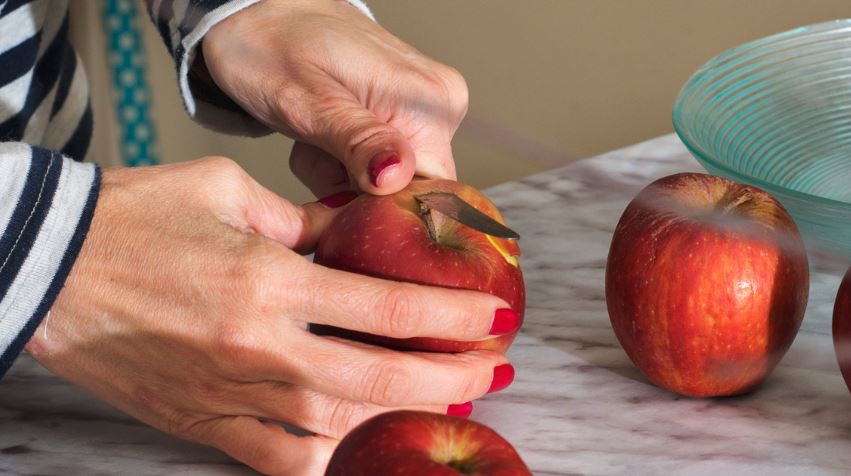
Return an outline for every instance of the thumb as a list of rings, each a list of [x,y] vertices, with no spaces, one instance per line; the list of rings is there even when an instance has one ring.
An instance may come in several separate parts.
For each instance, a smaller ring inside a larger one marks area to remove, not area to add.
[[[352,192],[344,192],[333,197],[326,197],[323,202],[312,202],[299,207],[257,183],[245,208],[246,220],[250,228],[255,232],[280,243],[300,253],[308,253],[312,251],[324,231],[344,205],[357,196]]]
[[[386,122],[381,120],[352,98],[335,98],[332,103],[317,120],[315,136],[311,138],[316,145],[324,149],[342,161],[351,177],[361,191],[377,195],[384,195],[394,193],[406,187],[413,177],[416,169],[416,157],[410,143],[400,131]]]

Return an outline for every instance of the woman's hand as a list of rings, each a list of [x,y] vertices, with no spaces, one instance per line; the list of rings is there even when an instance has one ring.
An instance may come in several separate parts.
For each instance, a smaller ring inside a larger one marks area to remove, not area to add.
[[[346,2],[338,0],[265,0],[224,20],[209,31],[202,42],[206,66],[217,85],[247,111],[266,125],[297,140],[290,158],[292,171],[319,197],[350,188],[349,176],[360,190],[375,194],[389,194],[404,188],[415,174],[428,177],[456,178],[450,142],[468,107],[467,86],[457,71],[426,57],[385,30]]]
[[[488,392],[495,366],[506,362],[502,355],[481,351],[458,354],[404,353],[311,334],[306,328],[309,321],[397,337],[428,336],[457,339],[486,339],[496,310],[507,304],[489,295],[385,281],[316,266],[292,250],[308,251],[336,211],[315,202],[299,208],[261,187],[228,158],[209,158],[177,165],[104,171],[102,191],[89,234],[62,292],[26,349],[49,370],[78,384],[118,408],[168,433],[217,447],[262,472],[280,474],[321,474],[337,440],[356,424],[375,414],[402,407],[444,412],[450,404],[466,403]],[[287,433],[275,422],[286,422],[316,433],[302,438]]]

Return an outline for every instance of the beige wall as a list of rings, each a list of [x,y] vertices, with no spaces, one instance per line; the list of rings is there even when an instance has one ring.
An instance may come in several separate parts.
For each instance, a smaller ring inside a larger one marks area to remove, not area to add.
[[[466,77],[471,91],[471,111],[454,144],[461,179],[483,187],[672,131],[669,110],[679,87],[697,67],[714,55],[741,42],[808,23],[851,16],[849,0],[502,0],[372,0],[368,1],[382,25],[427,54],[458,68]],[[168,161],[184,160],[207,154],[226,154],[240,161],[260,181],[297,202],[310,198],[305,189],[293,180],[286,166],[290,141],[277,136],[255,140],[219,136],[203,131],[184,116],[177,95],[173,68],[152,27],[146,25],[146,44],[150,53],[155,105],[162,155]]]

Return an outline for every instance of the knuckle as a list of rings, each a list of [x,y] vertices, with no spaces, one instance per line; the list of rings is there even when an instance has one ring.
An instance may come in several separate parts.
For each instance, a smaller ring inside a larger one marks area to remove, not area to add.
[[[454,106],[458,109],[466,110],[469,104],[469,90],[465,78],[457,69],[444,65],[440,70],[443,78],[446,84],[446,88],[450,102]]]
[[[419,313],[419,307],[408,286],[404,285],[398,285],[393,287],[383,295],[379,304],[379,320],[381,328],[376,332],[392,337],[401,338],[416,337],[419,329],[417,324]]]
[[[234,176],[240,176],[243,174],[243,170],[237,162],[230,158],[222,156],[209,156],[200,160],[203,165],[203,170],[205,174],[213,178],[222,177],[226,178]]]
[[[187,414],[175,414],[167,418],[163,426],[163,431],[183,439],[196,442],[202,442],[204,437],[203,433],[203,422]]]
[[[446,106],[452,114],[462,117],[466,112],[469,106],[469,90],[465,79],[458,70],[449,66],[439,63],[434,63],[431,69],[421,74],[428,88],[431,90],[439,93],[440,97],[444,98]]]
[[[237,368],[238,364],[256,349],[260,345],[259,338],[255,332],[246,326],[233,324],[230,324],[222,326],[217,330],[213,339],[213,347],[211,355],[218,356],[221,364],[227,372],[237,372]]]
[[[385,124],[372,121],[365,124],[352,124],[350,128],[350,132],[344,133],[346,137],[346,153],[350,156],[354,156],[362,149],[369,145],[386,139],[397,134],[390,127]]]
[[[414,381],[413,374],[409,368],[400,361],[393,359],[384,359],[370,366],[365,374],[364,387],[364,395],[369,402],[385,406],[392,406],[406,403],[411,398]]]
[[[330,411],[327,413],[328,417],[328,436],[340,438],[347,434],[353,428],[363,421],[364,417],[364,405],[359,403],[342,400],[338,400],[330,405]]]
[[[333,153],[350,156],[363,145],[386,128],[374,121],[365,122],[365,112],[359,105],[347,102],[334,95],[324,95],[313,99],[312,122],[310,126],[312,138],[333,138]]]
[[[335,96],[314,98],[313,122],[310,136],[317,138],[333,138],[332,152],[340,158],[351,158],[356,157],[368,150],[371,145],[391,140],[399,135],[398,131],[383,121],[379,120],[370,112],[359,104],[347,102]]]
[[[246,181],[247,175],[240,165],[230,158],[219,156],[204,157],[199,162],[200,166],[197,172],[198,181],[201,195],[208,200],[217,201],[224,197],[234,196],[238,194],[244,189]]]
[[[153,420],[151,424],[165,432],[187,440],[200,441],[201,435],[197,431],[197,426],[202,424],[195,415],[178,409],[156,390],[142,385],[138,385],[132,389],[129,395],[129,403],[144,412]]]

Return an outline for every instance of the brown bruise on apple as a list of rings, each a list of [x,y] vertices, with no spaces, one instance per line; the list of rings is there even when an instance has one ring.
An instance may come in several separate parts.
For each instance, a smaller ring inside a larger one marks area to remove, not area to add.
[[[788,214],[773,198],[760,190],[703,174],[681,174],[663,178],[643,190],[628,206],[619,222],[610,250],[606,274],[606,299],[615,333],[630,358],[657,385],[688,396],[717,396],[739,394],[755,388],[779,361],[793,341],[802,320],[808,293],[807,259],[798,231]]]
[[[849,268],[846,273],[838,289],[834,306],[832,329],[834,348],[839,366],[844,380],[851,393],[851,268]]]
[[[446,180],[423,180],[414,180],[405,190],[389,196],[362,196],[352,202],[335,219],[330,228],[336,232],[322,235],[314,258],[317,263],[342,270],[388,279],[486,292],[504,299],[523,318],[525,307],[525,290],[520,266],[515,264],[520,252],[518,242],[490,237],[431,210],[433,231],[429,230],[416,196],[432,192],[453,193],[500,223],[505,223],[497,208],[479,191],[462,183]],[[475,349],[486,349],[504,352],[516,337],[515,333],[474,342],[449,341],[430,338],[395,339],[343,330],[313,326],[314,330],[396,348],[458,352]],[[506,254],[516,261],[505,259]]]

